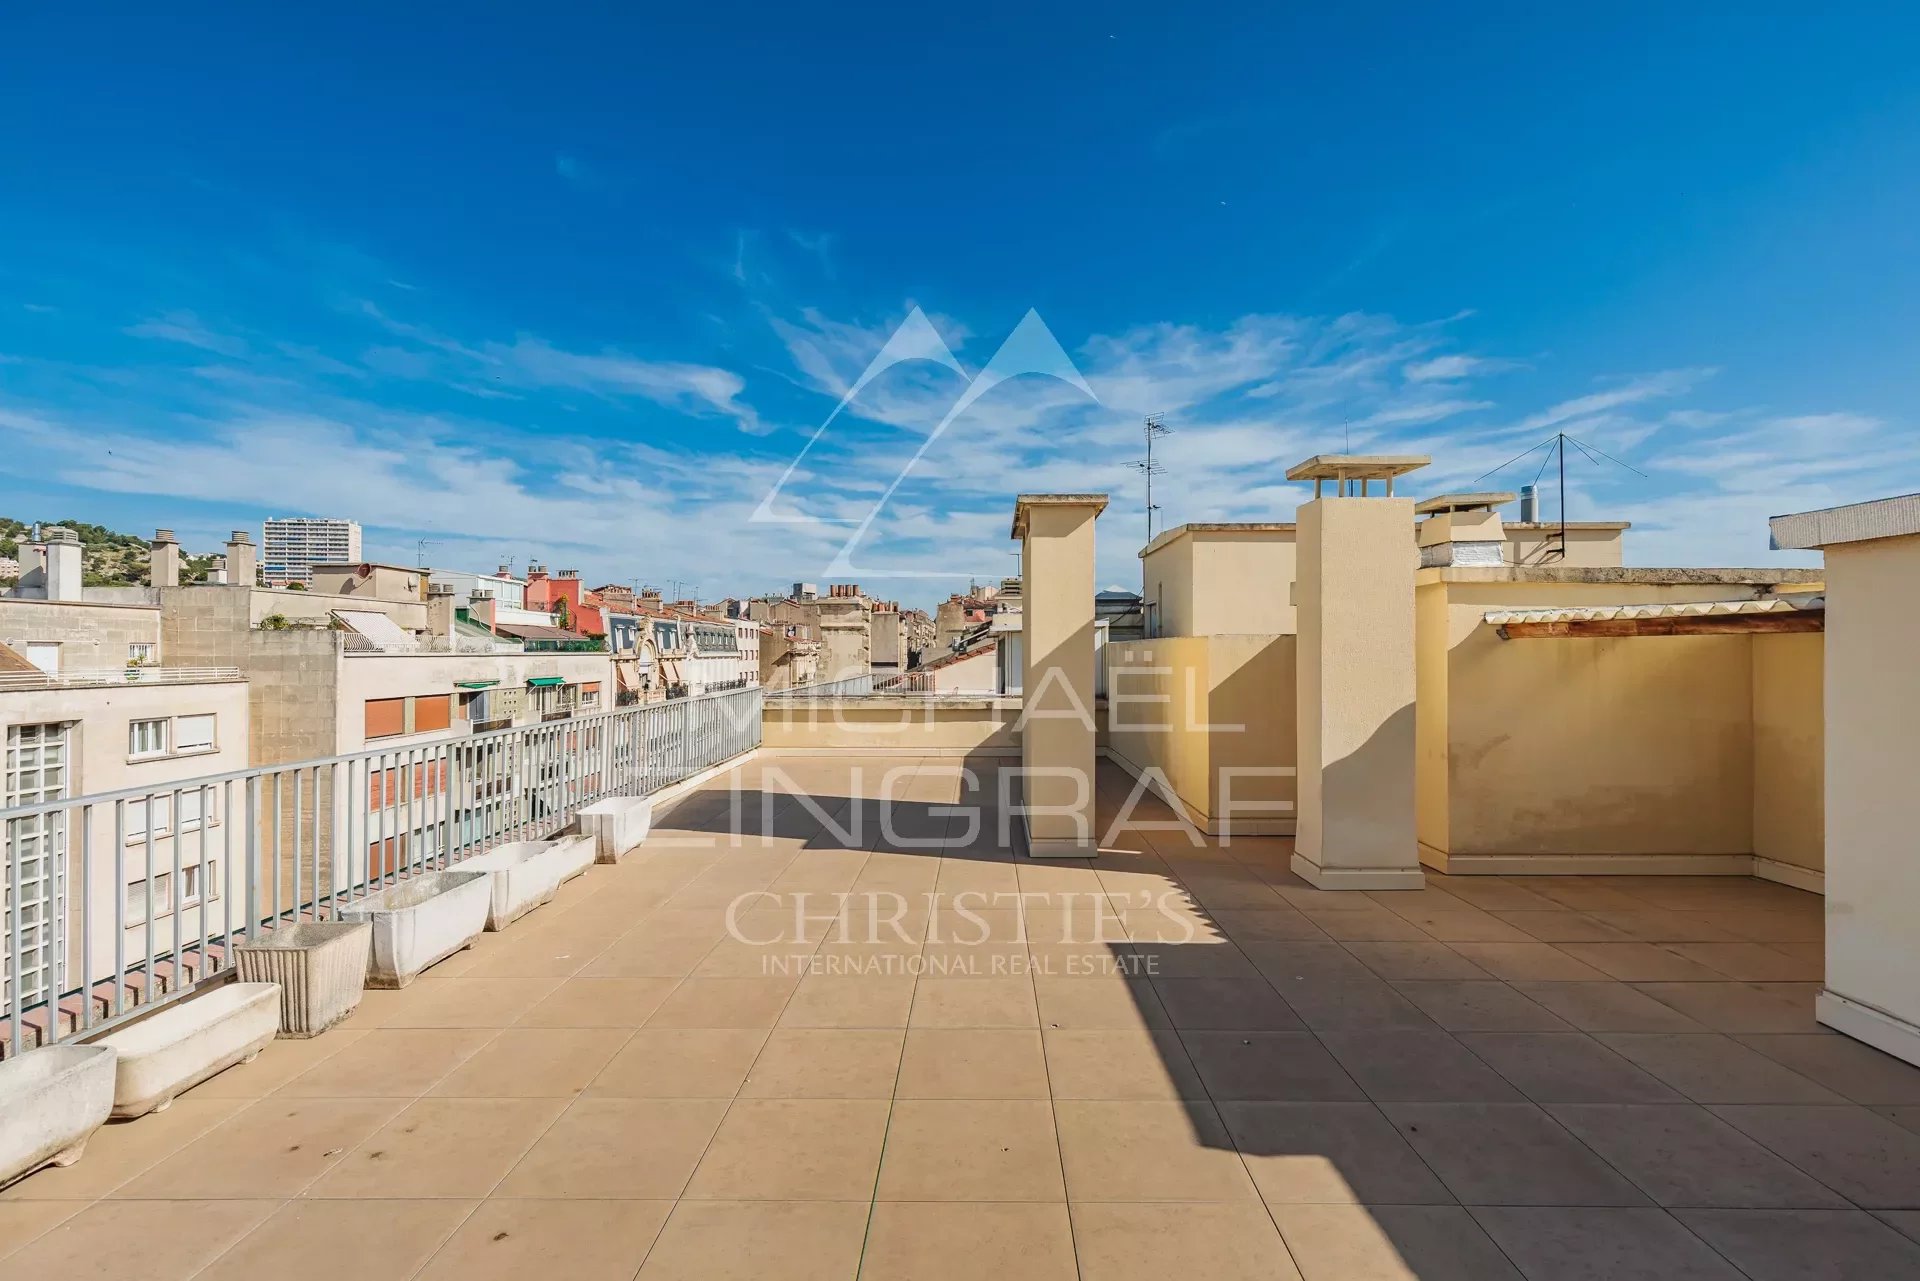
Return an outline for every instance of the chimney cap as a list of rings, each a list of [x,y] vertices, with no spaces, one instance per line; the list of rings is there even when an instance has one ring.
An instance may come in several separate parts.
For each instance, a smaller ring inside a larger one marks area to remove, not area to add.
[[[228,542],[228,546],[239,545],[249,545],[253,542],[250,532],[246,530],[233,530]]]
[[[41,541],[47,543],[76,544],[80,541],[77,534],[72,529],[62,526],[50,525],[44,527],[41,533]]]
[[[157,528],[151,542],[156,545],[176,543],[177,539],[173,530],[166,528]]]

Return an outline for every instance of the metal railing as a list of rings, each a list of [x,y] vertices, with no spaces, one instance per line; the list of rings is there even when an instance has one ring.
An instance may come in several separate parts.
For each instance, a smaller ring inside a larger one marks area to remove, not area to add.
[[[243,674],[235,667],[175,667],[148,665],[130,665],[121,667],[70,669],[53,672],[0,672],[0,690],[65,687],[104,686],[135,684],[177,684],[240,680]]]
[[[769,698],[787,697],[856,696],[874,693],[874,683],[870,671],[840,680],[766,691]]]
[[[548,838],[571,822],[580,807],[606,797],[647,795],[742,754],[761,742],[762,690],[749,688],[300,762],[181,780],[158,788],[45,799],[0,810],[6,872],[0,911],[0,1056],[96,1032],[226,974],[234,946],[278,924],[329,919],[343,906],[412,876],[446,868],[506,841]],[[28,769],[45,791],[57,788],[71,757],[63,729],[27,726],[7,731],[7,782],[20,791]]]

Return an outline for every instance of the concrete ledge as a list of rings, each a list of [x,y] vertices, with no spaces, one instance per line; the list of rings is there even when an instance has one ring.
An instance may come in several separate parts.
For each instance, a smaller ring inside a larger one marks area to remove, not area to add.
[[[372,951],[366,986],[379,989],[403,988],[429,966],[470,945],[484,931],[491,904],[491,880],[487,872],[454,870],[420,875],[339,910],[341,920],[364,921],[372,925]]]
[[[1405,869],[1388,867],[1374,868],[1326,868],[1314,863],[1302,854],[1294,853],[1290,862],[1291,869],[1316,888],[1324,890],[1421,890],[1425,888],[1425,880],[1419,868]]]
[[[1825,990],[1816,996],[1815,1013],[1817,1021],[1842,1033],[1913,1065],[1920,1066],[1920,1027],[1867,1005],[1853,1001],[1830,990]]]
[[[604,864],[614,864],[643,843],[651,829],[654,801],[648,797],[613,797],[596,802],[581,809],[578,814],[581,833],[593,839],[596,862]]]
[[[107,1120],[114,1103],[116,1052],[104,1046],[57,1045],[36,1049],[0,1063],[0,1187],[47,1165],[68,1166],[78,1160],[90,1135]]]
[[[558,864],[547,857],[554,843],[546,841],[519,841],[504,844],[482,854],[465,859],[454,865],[460,871],[486,872],[489,880],[490,896],[485,929],[496,932],[553,898],[560,881]]]
[[[232,1065],[251,1061],[279,1032],[280,986],[273,983],[230,983],[160,1008],[148,1017],[95,1043],[117,1053],[112,1116],[133,1117],[167,1108],[175,1096]]]

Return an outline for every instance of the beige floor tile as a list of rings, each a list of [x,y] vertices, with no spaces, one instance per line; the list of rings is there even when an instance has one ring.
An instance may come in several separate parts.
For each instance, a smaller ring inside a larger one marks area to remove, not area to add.
[[[1058,1101],[1055,1112],[1069,1195],[1075,1201],[1225,1201],[1254,1198],[1254,1186],[1214,1107],[1206,1102],[1146,1102]]]
[[[646,933],[644,926],[617,941],[579,971],[578,977],[686,977],[725,934],[723,924],[714,935],[663,936]]]
[[[578,1100],[539,1138],[504,1178],[495,1195],[503,1197],[547,1197],[677,1199],[707,1148],[729,1105],[723,1100],[594,1098]]]
[[[559,978],[427,977],[417,980],[408,988],[388,994],[392,999],[375,1004],[370,1000],[363,1000],[364,1021],[356,1015],[356,1026],[388,1028],[505,1028],[559,986]],[[369,993],[369,998],[383,994]]]
[[[1207,1093],[1179,1035],[1169,1030],[1095,1030],[1047,1028],[1044,1034],[1047,1076],[1052,1096],[1059,1099],[1162,1100],[1206,1097]]]
[[[1813,1035],[1751,1035],[1736,1037],[1741,1043],[1841,1094],[1851,1102],[1874,1105],[1920,1105],[1920,1068],[1845,1036],[1828,1033]]]
[[[1617,982],[1561,983],[1515,982],[1512,988],[1580,1030],[1590,1032],[1697,1033],[1709,1030],[1695,1020],[1625,984]]]
[[[1367,1095],[1375,1101],[1492,1102],[1519,1102],[1519,1091],[1451,1035],[1442,1031],[1362,1030],[1323,1033],[1322,1040],[1327,1049]]]
[[[1529,935],[1489,913],[1468,907],[1448,898],[1438,898],[1433,903],[1413,904],[1393,909],[1402,918],[1419,927],[1423,937],[1429,937],[1449,944],[1469,942],[1516,943],[1531,941]]]
[[[632,1036],[588,1086],[587,1095],[644,1098],[733,1098],[768,1038],[768,1032],[756,1029],[643,1028]]]
[[[899,1029],[823,1028],[782,1028],[773,1031],[741,1088],[741,1098],[887,1098],[893,1095],[901,1064],[904,1031]]]
[[[1395,984],[1395,989],[1441,1027],[1451,1032],[1549,1032],[1574,1030],[1564,1020],[1504,982],[1472,981],[1403,981]]]
[[[289,1082],[279,1093],[291,1097],[417,1097],[498,1035],[492,1029],[375,1029]]]
[[[1826,1029],[1815,1020],[1812,1006],[1819,984],[1733,983],[1636,983],[1638,990],[1677,1009],[1713,1029],[1730,1034],[1825,1034]]]
[[[438,1197],[484,1198],[567,1106],[563,1099],[424,1099],[412,1104],[309,1187],[308,1195],[323,1198],[417,1197],[429,1192]]]
[[[91,1200],[39,1201],[0,1201],[0,1258],[4,1258],[91,1205]]]
[[[1220,1104],[1221,1116],[1261,1196],[1271,1207],[1289,1204],[1450,1204],[1454,1198],[1375,1105],[1368,1103],[1282,1103],[1250,1102]]]
[[[251,1231],[281,1205],[275,1200],[217,1200],[196,1202],[102,1201],[75,1215],[6,1257],[6,1273],[11,1277],[59,1278],[63,1281],[147,1281],[189,1277]]]
[[[911,1008],[916,980],[911,974],[873,973],[863,974],[821,973],[803,978],[780,1017],[779,1026],[794,1028],[905,1028]]]
[[[1656,1203],[1666,1207],[1787,1208],[1846,1208],[1844,1200],[1702,1107],[1684,1103],[1678,1106],[1564,1105],[1548,1110],[1578,1138],[1645,1191]]]
[[[1031,1028],[1039,1026],[1032,980],[1025,978],[922,978],[917,985],[908,1025],[917,1028]]]
[[[1187,1032],[1179,1034],[1209,1098],[1222,1100],[1359,1101],[1367,1096],[1314,1035],[1302,1032]]]
[[[962,1202],[881,1202],[875,1204],[860,1273],[860,1281],[976,1281],[980,1278],[1019,1278],[1023,1281],[1077,1281],[1074,1237],[1065,1204]]]
[[[864,1199],[852,1202],[727,1202],[683,1200],[676,1206],[635,1281],[847,1281],[858,1270],[869,1217],[869,1203]]]
[[[803,943],[785,942],[764,945],[730,938],[721,940],[696,966],[691,973],[692,978],[732,978],[747,979],[784,978],[796,980],[806,977],[814,953],[819,945],[817,940]]]
[[[1321,940],[1328,936],[1305,915],[1294,909],[1282,907],[1274,910],[1224,910],[1211,913],[1214,924],[1220,931],[1240,945],[1252,942]]]
[[[1630,941],[1632,936],[1583,913],[1568,909],[1495,911],[1491,915],[1538,941],[1552,943],[1575,942],[1617,942]]]
[[[1557,944],[1562,951],[1602,972],[1606,977],[1629,982],[1711,982],[1723,980],[1726,975],[1680,953],[1679,948],[1698,945],[1675,944],[1667,945],[1635,941],[1567,942]]]
[[[904,1100],[895,1103],[876,1195],[882,1200],[923,1201],[1056,1201],[1064,1199],[1059,1151],[1050,1105],[1041,1101],[948,1101]]]
[[[166,1110],[129,1121],[107,1123],[92,1134],[79,1161],[65,1168],[48,1167],[10,1186],[0,1197],[10,1200],[33,1199],[90,1199],[99,1197],[153,1167],[248,1105],[237,1099],[201,1098],[191,1093],[179,1098]]]
[[[888,1100],[744,1099],[733,1103],[687,1188],[686,1197],[710,1200],[849,1200],[871,1197],[888,1127]]]
[[[1149,981],[1112,975],[1091,979],[1036,976],[1034,983],[1040,1024],[1044,1028],[1096,1030],[1121,1030],[1172,1026],[1160,1001]]]
[[[908,1030],[895,1093],[900,1099],[1045,1099],[1049,1097],[1048,1066],[1039,1031],[1030,1029],[952,1029],[920,1027]]]
[[[1610,1103],[1675,1104],[1685,1102],[1681,1095],[1591,1037],[1579,1032],[1462,1034],[1460,1041],[1537,1103]]]
[[[1082,1281],[1161,1281],[1175,1277],[1204,1277],[1212,1281],[1283,1281],[1300,1276],[1270,1216],[1259,1204],[1110,1204],[1079,1202],[1071,1208]]]
[[[1557,945],[1535,942],[1495,942],[1461,941],[1453,944],[1456,951],[1497,978],[1510,981],[1525,980],[1547,982],[1597,981],[1609,977]],[[1567,944],[1566,948],[1597,945]]]
[[[672,1205],[665,1201],[549,1200],[496,1200],[483,1203],[420,1273],[420,1281],[516,1281],[535,1276],[563,1278],[567,1281],[629,1281],[654,1243]]]
[[[1837,1104],[1845,1100],[1819,1083],[1730,1038],[1714,1034],[1596,1033],[1595,1038],[1692,1100],[1704,1104]]]
[[[621,1029],[514,1029],[505,1030],[433,1087],[431,1095],[451,1097],[571,1097],[587,1087],[633,1034]]]
[[[1386,982],[1368,973],[1358,978],[1308,978],[1293,980],[1275,977],[1272,982],[1291,1009],[1306,1027],[1316,1032],[1351,1030],[1434,1030],[1435,1024],[1426,1014]]]
[[[1681,1222],[1743,1270],[1754,1281],[1785,1281],[1818,1276],[1881,1278],[1920,1276],[1920,1238],[1908,1239],[1872,1215],[1853,1210],[1695,1210],[1676,1213]]]
[[[275,1098],[257,1102],[117,1190],[115,1196],[148,1199],[281,1198],[295,1197],[406,1106],[399,1099],[317,1099]]]
[[[1817,954],[1798,954],[1760,943],[1680,943],[1672,945],[1675,951],[1729,979],[1754,982],[1820,982],[1824,974],[1824,956]]]
[[[325,1060],[343,1051],[369,1034],[365,1031],[336,1027],[319,1036],[299,1039],[278,1039],[268,1045],[253,1063],[240,1065],[222,1072],[192,1089],[193,1097],[213,1098],[257,1099],[273,1092]]]
[[[1287,1205],[1273,1207],[1274,1219],[1305,1281],[1520,1281],[1520,1276],[1466,1210],[1450,1206],[1405,1206]]]
[[[571,978],[530,1007],[517,1021],[519,1027],[558,1028],[636,1028],[642,1025],[677,984],[673,978]]]
[[[715,978],[689,979],[681,984],[649,1018],[646,1028],[770,1029],[777,1021],[798,985],[798,978]]]
[[[199,1275],[195,1281],[256,1281],[263,1276],[282,1281],[330,1281],[347,1276],[355,1281],[408,1281],[472,1212],[473,1203],[453,1200],[332,1201],[300,1200],[289,1202]]]
[[[1920,1136],[1867,1109],[1851,1106],[1737,1106],[1713,1106],[1714,1114],[1861,1207],[1869,1209],[1909,1209],[1920,1205]]]
[[[1539,1108],[1527,1103],[1387,1103],[1381,1109],[1463,1204],[1526,1206],[1635,1206],[1647,1203],[1643,1193]]]
[[[1447,945],[1436,941],[1397,942],[1350,942],[1345,945],[1360,961],[1382,978],[1391,981],[1481,980],[1492,977]]]
[[[1157,979],[1152,983],[1173,1027],[1181,1029],[1289,1031],[1303,1028],[1300,1019],[1265,978]]]
[[[1740,1281],[1740,1273],[1666,1212],[1653,1209],[1515,1207],[1476,1208],[1472,1212],[1479,1224],[1527,1278],[1656,1278],[1660,1281]]]

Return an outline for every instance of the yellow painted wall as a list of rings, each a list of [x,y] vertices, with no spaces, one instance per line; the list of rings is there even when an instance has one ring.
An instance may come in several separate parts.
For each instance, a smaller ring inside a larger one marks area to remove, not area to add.
[[[1813,754],[1819,737],[1818,635],[1502,640],[1482,619],[1488,610],[1749,598],[1752,589],[1736,584],[1576,584],[1443,582],[1429,579],[1418,590],[1416,613],[1419,713],[1417,804],[1421,843],[1429,862],[1474,855],[1589,856],[1738,856],[1759,853],[1804,867],[1818,867],[1818,842],[1809,839],[1820,808]],[[1730,870],[1733,865],[1707,858],[1699,870]]]
[[[1180,533],[1142,558],[1143,599],[1156,605],[1157,632],[1164,637],[1236,634],[1292,634],[1297,630],[1293,591],[1296,568],[1295,531],[1291,529],[1201,529]]]
[[[1233,832],[1291,832],[1292,813],[1267,810],[1263,802],[1296,802],[1296,778],[1237,775],[1222,781],[1221,771],[1295,766],[1294,678],[1295,640],[1290,636],[1231,635],[1114,642],[1108,645],[1109,693],[1102,744],[1135,770],[1159,769],[1195,824],[1216,833],[1231,819]]]
[[[1824,870],[1824,720],[1823,669],[1826,635],[1764,635],[1753,637],[1754,805],[1754,852],[1757,856],[1816,872]]]

